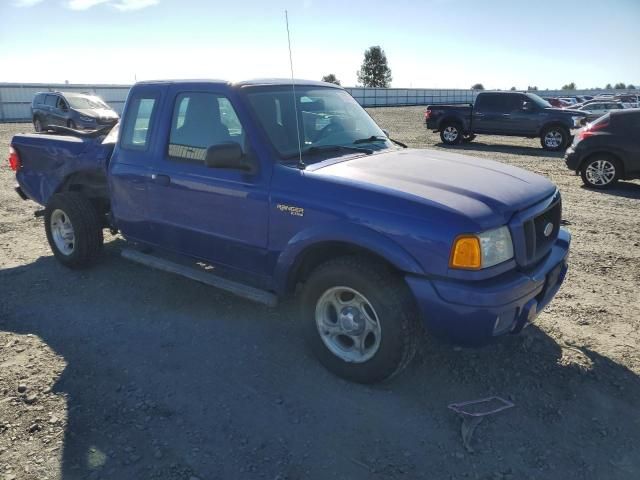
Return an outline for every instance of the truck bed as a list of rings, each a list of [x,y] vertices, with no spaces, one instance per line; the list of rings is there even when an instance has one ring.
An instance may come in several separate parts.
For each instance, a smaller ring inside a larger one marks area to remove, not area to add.
[[[27,197],[44,206],[52,194],[58,191],[73,177],[81,176],[85,179],[90,179],[92,185],[97,186],[93,195],[101,195],[100,190],[104,189],[106,195],[106,167],[114,147],[113,143],[103,142],[103,135],[95,138],[45,133],[28,133],[14,136],[10,145],[16,150],[20,158],[21,165],[17,173],[17,178],[21,186],[21,190]]]
[[[439,129],[441,122],[448,118],[454,118],[463,124],[465,128],[470,124],[471,120],[472,110],[473,108],[471,104],[441,104],[437,105],[428,105],[425,115],[425,122],[428,128],[435,130]]]

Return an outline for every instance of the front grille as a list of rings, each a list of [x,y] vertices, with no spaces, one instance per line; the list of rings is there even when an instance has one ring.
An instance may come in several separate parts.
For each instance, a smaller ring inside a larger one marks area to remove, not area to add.
[[[562,207],[560,197],[555,202],[550,205],[546,210],[524,223],[524,227],[527,261],[528,264],[534,263],[543,258],[551,249],[558,236],[562,212]],[[550,223],[551,225],[551,231],[545,236],[545,230]]]

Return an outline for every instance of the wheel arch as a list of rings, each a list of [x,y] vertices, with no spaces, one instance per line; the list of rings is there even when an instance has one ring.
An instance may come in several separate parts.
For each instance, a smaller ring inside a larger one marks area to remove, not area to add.
[[[279,294],[288,294],[294,292],[297,285],[303,282],[314,268],[330,259],[348,255],[362,255],[385,264],[397,272],[404,272],[424,275],[424,271],[415,258],[408,253],[403,247],[387,237],[366,227],[345,224],[340,226],[332,226],[330,231],[323,229],[314,229],[315,231],[302,232],[291,240],[278,259],[275,271],[275,287]]]

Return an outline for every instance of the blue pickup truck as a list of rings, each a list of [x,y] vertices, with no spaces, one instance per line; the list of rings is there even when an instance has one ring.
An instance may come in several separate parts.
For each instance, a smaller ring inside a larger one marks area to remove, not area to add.
[[[312,351],[330,371],[354,381],[368,383],[390,379],[408,364],[418,347],[423,326],[431,333],[463,344],[480,345],[504,334],[518,333],[554,298],[566,274],[570,235],[561,225],[561,197],[556,187],[543,177],[515,167],[441,151],[410,149],[390,139],[344,89],[331,84],[305,81],[262,80],[233,83],[218,81],[139,82],[130,90],[121,123],[111,131],[77,132],[59,126],[55,132],[17,135],[12,139],[9,161],[18,178],[17,194],[41,204],[47,238],[56,258],[68,267],[86,267],[100,254],[104,228],[119,233],[129,242],[121,255],[142,264],[179,274],[272,306],[286,296],[299,295],[301,325]]]

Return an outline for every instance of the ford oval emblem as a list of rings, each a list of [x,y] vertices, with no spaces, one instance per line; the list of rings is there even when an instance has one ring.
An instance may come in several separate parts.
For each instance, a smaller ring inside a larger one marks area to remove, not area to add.
[[[549,237],[553,231],[554,227],[553,223],[550,222],[546,224],[544,228],[543,233],[545,237]]]

